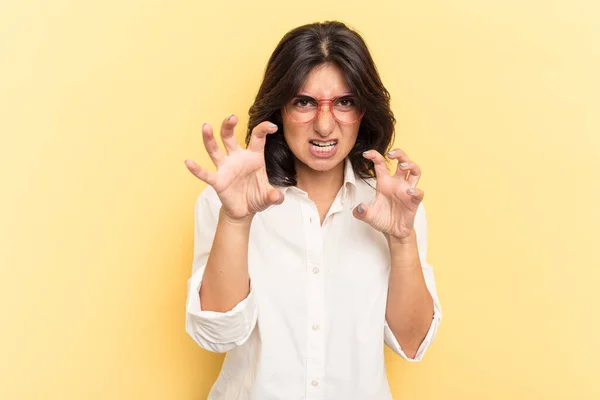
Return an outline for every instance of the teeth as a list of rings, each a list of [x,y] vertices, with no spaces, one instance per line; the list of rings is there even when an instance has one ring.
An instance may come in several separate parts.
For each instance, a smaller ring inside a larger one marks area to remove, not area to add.
[[[311,141],[312,150],[318,153],[329,153],[337,143],[336,141],[323,142],[319,142]]]
[[[336,143],[335,141],[323,142],[319,142],[311,141],[311,144],[318,147],[329,147],[335,145]]]

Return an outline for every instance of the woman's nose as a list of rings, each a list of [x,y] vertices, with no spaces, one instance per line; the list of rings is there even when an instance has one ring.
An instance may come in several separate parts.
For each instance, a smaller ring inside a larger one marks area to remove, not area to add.
[[[315,129],[320,135],[325,137],[331,134],[335,126],[336,122],[330,110],[330,103],[323,103],[315,121]]]

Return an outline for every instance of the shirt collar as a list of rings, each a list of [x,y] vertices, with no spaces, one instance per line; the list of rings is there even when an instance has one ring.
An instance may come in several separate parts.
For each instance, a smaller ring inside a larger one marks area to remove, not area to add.
[[[350,161],[347,157],[345,160],[344,181],[342,189],[342,205],[346,202],[356,189],[356,179],[354,171]]]
[[[356,189],[356,177],[350,160],[346,157],[344,168],[344,181],[342,187],[342,196],[341,200],[343,205],[347,200],[351,201],[350,197]],[[288,186],[284,187],[275,187],[285,194],[289,190],[295,190],[305,194],[304,192],[299,189],[295,186]]]

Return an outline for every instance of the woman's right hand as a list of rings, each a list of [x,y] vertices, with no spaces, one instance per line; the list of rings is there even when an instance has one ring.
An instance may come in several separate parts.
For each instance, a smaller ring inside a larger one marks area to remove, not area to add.
[[[277,126],[267,121],[261,123],[252,130],[251,138],[247,149],[241,149],[234,135],[234,128],[237,123],[237,117],[232,116],[222,122],[221,131],[221,136],[227,155],[219,148],[210,125],[205,123],[202,128],[203,142],[210,158],[217,168],[216,172],[209,171],[200,167],[193,160],[186,160],[185,163],[190,172],[195,176],[213,187],[222,203],[222,212],[231,219],[239,220],[250,217],[274,204],[280,204],[284,201],[283,193],[273,188],[269,183],[266,171],[264,156],[264,150],[266,139],[266,135],[277,131]]]

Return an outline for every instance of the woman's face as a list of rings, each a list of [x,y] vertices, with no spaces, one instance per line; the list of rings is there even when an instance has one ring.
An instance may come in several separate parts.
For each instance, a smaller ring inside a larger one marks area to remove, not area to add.
[[[284,137],[296,160],[296,167],[306,166],[312,170],[321,172],[328,171],[343,162],[355,144],[360,126],[360,121],[348,124],[338,122],[333,116],[329,108],[335,105],[329,102],[322,104],[321,110],[313,121],[302,124],[295,122],[290,118],[291,114],[283,109],[281,112],[284,130]],[[294,98],[288,105],[287,111],[295,107],[302,113],[304,108],[314,107],[306,98],[321,99],[329,99],[352,94],[346,84],[340,69],[331,64],[323,64],[316,67],[310,72],[304,85],[296,96],[307,96],[309,97]],[[336,103],[339,111],[352,105],[351,101],[344,97]]]

